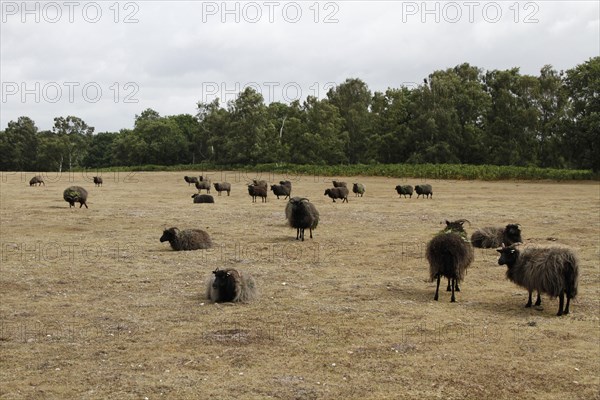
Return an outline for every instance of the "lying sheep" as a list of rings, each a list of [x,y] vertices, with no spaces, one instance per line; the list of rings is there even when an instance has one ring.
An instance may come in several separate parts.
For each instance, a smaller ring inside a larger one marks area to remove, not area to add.
[[[221,270],[217,269],[213,271],[211,277],[207,280],[206,291],[206,298],[216,303],[225,302],[248,302],[254,300],[257,296],[257,291],[255,282],[253,278],[250,274],[231,268]]]
[[[290,226],[297,229],[297,235],[296,240],[300,240],[304,241],[304,230],[308,228],[310,232],[310,238],[313,238],[312,234],[312,230],[316,228],[319,222],[319,213],[314,205],[306,198],[295,197],[290,199],[286,207],[285,212],[286,218]]]
[[[231,188],[231,184],[227,182],[222,182],[220,183],[215,183],[213,184],[215,189],[218,193],[218,196],[221,196],[221,192],[224,191],[226,191],[228,196],[230,195]]]
[[[366,189],[364,185],[360,183],[353,183],[353,193],[355,193],[355,197],[358,197],[360,194],[360,197],[363,197],[364,193],[365,193]]]
[[[191,196],[194,200],[193,199],[193,203],[215,203],[214,199],[212,195],[195,193]]]
[[[519,242],[522,242],[520,225],[516,224],[508,224],[505,228],[497,227],[486,227],[476,230],[471,236],[471,242],[474,247],[481,248],[498,248],[503,244],[508,245]]]
[[[103,182],[103,179],[101,177],[95,176],[93,178],[94,185],[98,187],[98,186],[102,186]]]
[[[208,180],[202,180],[195,183],[195,186],[200,193],[202,190],[206,190],[208,194],[209,192],[210,194],[211,186],[211,182]]]
[[[42,177],[38,175],[39,176],[35,176],[30,179],[29,184],[31,186],[40,186],[43,184],[45,187],[45,184]]]
[[[335,199],[340,199],[344,200],[341,202],[348,202],[348,189],[345,187],[338,187],[336,188],[330,188],[325,190],[324,195],[326,195],[333,199],[333,202],[336,202]]]
[[[525,307],[532,307],[532,290],[537,290],[536,306],[541,304],[540,292],[546,293],[552,298],[559,297],[559,307],[557,316],[569,313],[570,300],[576,297],[578,288],[578,277],[579,261],[573,250],[567,247],[554,245],[548,246],[516,243],[509,246],[503,246],[497,250],[500,254],[498,264],[508,266],[506,277],[513,282],[527,289],[529,294],[528,301]],[[563,310],[565,294],[567,299],[566,305]]]
[[[448,284],[447,291],[451,291],[451,302],[455,302],[455,291],[460,291],[458,284],[463,280],[468,266],[473,262],[474,256],[473,248],[467,238],[463,225],[467,220],[462,219],[452,222],[446,221],[446,228],[439,233],[428,243],[426,251],[426,257],[429,262],[430,281],[437,280],[436,290],[434,300],[438,301],[438,295],[441,276],[448,278]]]
[[[256,198],[261,196],[262,202],[267,202],[267,196],[268,192],[266,187],[255,185],[248,185],[248,192],[251,197],[252,195],[253,202],[256,202]]]
[[[273,194],[277,196],[277,199],[279,199],[279,196],[285,196],[284,199],[286,199],[290,197],[290,189],[288,186],[282,185],[271,185],[271,189],[273,192]]]
[[[84,204],[87,209],[88,207],[86,203],[87,201],[88,194],[87,190],[79,186],[71,186],[64,190],[63,195],[64,200],[70,204],[70,208],[75,206],[75,203],[78,202],[80,203],[80,209]]]
[[[423,184],[419,185],[416,185],[415,188],[416,193],[418,194],[417,198],[419,198],[422,194],[424,198],[428,197],[432,198],[433,193],[432,190],[432,186],[429,184]]]
[[[333,180],[332,183],[334,188],[343,187],[347,187],[347,183],[346,182],[338,181]]]
[[[174,251],[187,250],[207,249],[212,247],[212,242],[207,232],[199,229],[194,229],[180,230],[175,227],[164,230],[160,240],[161,243],[169,240],[169,242]]]
[[[399,195],[399,197],[403,195],[406,199],[407,194],[411,199],[412,197],[413,191],[413,187],[410,185],[397,185],[395,188],[397,192]]]
[[[188,183],[188,186],[193,183],[195,183],[194,184],[198,182],[198,178],[194,177],[184,176],[184,181]]]

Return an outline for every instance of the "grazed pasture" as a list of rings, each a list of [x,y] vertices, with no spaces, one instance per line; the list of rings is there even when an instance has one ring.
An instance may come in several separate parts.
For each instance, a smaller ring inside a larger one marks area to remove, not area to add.
[[[359,181],[366,185],[366,196],[335,203],[322,194],[332,178],[209,172],[211,180],[232,182],[231,196],[215,196],[216,204],[192,204],[194,189],[182,177],[199,173],[185,172],[103,173],[104,187],[97,187],[81,173],[45,176],[46,186],[30,187],[28,181],[35,174],[3,173],[1,182],[0,347],[0,398],[155,399],[159,398],[272,399],[596,399],[600,398],[600,343],[600,185],[596,183],[433,181],[433,199],[399,199],[393,188],[398,184],[418,184],[424,180],[363,177],[336,177],[350,183]],[[575,246],[581,261],[579,292],[568,316],[555,317],[559,301],[543,298],[542,308],[524,309],[528,293],[507,280],[494,250],[479,250],[453,305],[447,292],[440,291],[440,302],[433,301],[435,286],[429,281],[424,246],[445,219],[470,219],[469,234],[477,227],[519,222],[525,239],[538,243],[554,242]],[[293,181],[293,195],[309,197],[322,216],[314,238],[299,244],[284,219],[285,200],[269,196],[267,203],[252,203],[244,184],[252,178]],[[260,289],[260,300],[247,305],[209,304],[204,300],[204,282],[214,268],[234,267],[254,274]],[[175,252],[158,240],[164,227],[206,228],[216,246],[207,251]],[[69,185],[80,185],[89,190],[88,209],[70,209],[61,192]]]

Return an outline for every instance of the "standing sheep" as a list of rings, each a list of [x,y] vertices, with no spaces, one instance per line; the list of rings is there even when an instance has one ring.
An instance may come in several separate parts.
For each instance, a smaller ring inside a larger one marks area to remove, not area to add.
[[[348,197],[347,199],[348,193],[349,193],[347,188],[345,187],[339,187],[335,188],[330,188],[325,190],[324,195],[326,195],[330,197],[333,201],[334,202],[336,202],[335,199],[340,199],[344,200],[341,202],[348,202]]]
[[[355,193],[355,197],[358,197],[360,194],[360,197],[363,197],[364,193],[365,193],[366,189],[364,185],[360,183],[353,183],[353,193]]]
[[[198,178],[194,177],[184,176],[184,181],[188,183],[188,186],[193,183],[195,183],[194,184],[198,182]]]
[[[419,196],[423,195],[423,198],[428,197],[428,198],[432,198],[433,193],[431,184],[420,184],[422,185],[417,185],[415,186],[415,190],[418,195],[417,198],[419,198]]]
[[[334,188],[343,187],[347,187],[347,183],[346,182],[333,180],[332,183]]]
[[[33,177],[32,177],[28,184],[31,186],[40,186],[43,184],[45,187],[45,184],[42,177],[38,175]]]
[[[180,230],[175,227],[164,230],[160,240],[161,243],[169,240],[169,242],[174,251],[187,250],[207,249],[212,247],[212,242],[207,232],[199,229],[194,229]]]
[[[576,297],[578,286],[578,259],[573,251],[567,247],[554,245],[548,246],[516,243],[509,246],[503,246],[497,250],[500,254],[498,264],[507,266],[506,278],[529,291],[528,301],[525,307],[532,307],[532,290],[538,290],[536,306],[541,304],[540,292],[546,293],[552,298],[559,297],[559,307],[557,316],[569,313],[570,300]],[[563,311],[565,293],[567,301]]]
[[[228,197],[230,194],[231,188],[231,184],[227,182],[222,182],[220,183],[214,183],[214,187],[217,192],[218,192],[218,196],[221,196],[221,192],[224,191],[226,191]]]
[[[207,280],[206,291],[207,299],[216,303],[225,302],[248,302],[254,300],[257,296],[256,284],[252,276],[248,274],[232,268],[221,270],[217,269],[213,271],[211,277]]]
[[[279,199],[279,196],[285,196],[284,199],[286,199],[290,197],[290,187],[283,185],[271,185],[271,189],[273,192],[273,194],[277,196],[277,199]]]
[[[254,203],[255,202],[257,197],[261,197],[262,201],[263,202],[267,202],[267,188],[262,186],[256,185],[251,185],[248,185],[248,192],[251,197],[252,197]]]
[[[200,193],[202,190],[206,190],[208,194],[209,192],[210,194],[211,186],[211,182],[208,180],[202,180],[195,183],[195,186]]]
[[[101,177],[95,176],[93,177],[93,181],[95,185],[95,186],[100,187],[98,186],[102,186],[103,182],[103,179]]]
[[[499,248],[502,244],[509,245],[519,242],[522,242],[520,225],[516,224],[508,224],[505,228],[497,227],[486,227],[476,230],[471,237],[471,242],[474,247],[481,248]]]
[[[406,199],[407,194],[411,199],[412,197],[413,191],[413,187],[410,185],[397,185],[395,188],[395,189],[399,195],[399,197],[403,195]]]
[[[429,262],[430,281],[437,280],[436,290],[434,300],[438,301],[438,295],[441,276],[448,278],[448,284],[447,291],[452,291],[451,302],[455,302],[455,291],[460,291],[458,284],[464,279],[467,267],[471,264],[474,258],[474,253],[463,227],[464,222],[469,221],[462,219],[452,222],[446,221],[446,228],[440,232],[428,243],[426,251],[426,257]]]
[[[87,190],[79,186],[71,186],[64,190],[63,195],[64,200],[70,204],[70,208],[75,206],[75,203],[78,202],[80,203],[80,209],[84,204],[87,209],[88,207],[86,203],[87,201],[88,194]]]
[[[312,230],[316,228],[319,222],[319,213],[315,206],[306,198],[295,197],[290,199],[285,209],[285,214],[290,227],[297,229],[297,235],[296,240],[300,240],[304,241],[304,230],[308,228],[310,232],[310,238],[313,238]]]
[[[193,199],[193,203],[215,203],[214,199],[212,195],[195,193],[191,196],[194,200]]]

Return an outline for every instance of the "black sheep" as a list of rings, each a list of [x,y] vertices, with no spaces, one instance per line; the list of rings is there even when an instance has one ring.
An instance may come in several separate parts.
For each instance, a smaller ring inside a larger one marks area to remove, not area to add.
[[[232,268],[221,270],[216,268],[207,282],[206,291],[207,299],[217,303],[224,302],[247,302],[255,299],[257,296],[256,284],[252,276],[248,274]]]
[[[312,230],[316,228],[319,222],[319,213],[314,205],[306,198],[295,197],[290,199],[286,206],[285,213],[287,219],[290,227],[297,229],[297,233],[296,240],[300,240],[304,241],[304,230],[309,228],[310,234],[310,238],[313,238],[312,234]]]
[[[70,208],[75,206],[75,203],[78,202],[80,203],[80,208],[85,205],[86,208],[88,208],[87,203],[86,205],[88,194],[87,190],[79,186],[71,186],[64,190],[63,195],[64,200],[70,204]]]

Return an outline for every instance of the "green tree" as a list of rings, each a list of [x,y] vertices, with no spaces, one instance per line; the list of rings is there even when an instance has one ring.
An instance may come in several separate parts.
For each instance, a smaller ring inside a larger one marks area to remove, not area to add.
[[[33,120],[26,116],[22,116],[16,121],[10,121],[5,131],[0,134],[0,165],[3,170],[17,170],[21,171],[28,170],[34,170],[36,166],[36,162],[38,146],[37,135],[38,129]]]

